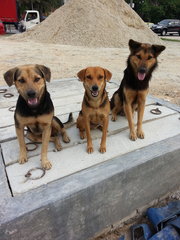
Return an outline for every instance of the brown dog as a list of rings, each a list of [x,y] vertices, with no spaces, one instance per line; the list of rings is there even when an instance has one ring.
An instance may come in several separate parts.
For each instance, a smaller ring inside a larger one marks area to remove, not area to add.
[[[102,153],[106,152],[106,138],[108,126],[109,119],[110,105],[107,93],[105,89],[106,85],[106,81],[109,81],[113,75],[108,70],[100,67],[89,67],[82,70],[76,74],[83,83],[85,90],[84,98],[82,104],[82,109],[79,114],[77,121],[77,128],[79,128],[80,138],[83,139],[85,138],[85,131],[87,138],[87,152],[92,154],[93,150],[93,146],[90,131],[93,128],[102,127],[102,136],[100,148],[100,152]]]
[[[128,120],[130,131],[130,139],[136,141],[137,137],[143,139],[144,137],[144,133],[142,129],[142,123],[145,106],[145,102],[149,87],[149,82],[151,78],[153,72],[157,66],[157,58],[161,52],[166,48],[161,45],[154,45],[146,44],[134,41],[133,39],[129,41],[130,54],[127,61],[127,67],[124,72],[124,76],[119,88],[113,95],[111,101],[112,119],[114,122],[117,118],[117,114],[124,111]],[[135,109],[137,109],[138,113],[137,131],[136,133],[133,118],[133,114]]]
[[[58,118],[54,116],[54,107],[50,95],[46,89],[46,81],[50,81],[51,74],[50,69],[42,65],[24,65],[13,68],[7,71],[4,75],[5,80],[10,87],[14,83],[18,91],[19,95],[14,116],[15,122],[16,131],[20,149],[20,153],[19,162],[21,164],[27,162],[27,152],[24,137],[24,127],[27,127],[28,130],[27,137],[34,142],[42,142],[41,158],[42,164],[43,169],[51,169],[51,164],[47,158],[47,153],[49,140],[54,142],[57,150],[61,150],[61,145],[59,139],[59,133],[61,133],[63,138],[64,142],[68,143],[70,140],[66,132],[63,124]]]

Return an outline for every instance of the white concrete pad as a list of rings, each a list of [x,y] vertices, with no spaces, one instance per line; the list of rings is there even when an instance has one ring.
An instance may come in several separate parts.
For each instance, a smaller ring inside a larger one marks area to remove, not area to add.
[[[93,141],[94,149],[94,153],[90,154],[87,154],[86,149],[86,143],[79,144],[62,150],[61,152],[49,152],[48,155],[49,160],[51,161],[53,166],[51,170],[47,171],[44,177],[40,179],[36,180],[30,180],[26,181],[25,174],[31,169],[36,167],[40,167],[40,159],[39,155],[31,158],[26,164],[22,165],[16,163],[6,167],[7,172],[13,193],[16,195],[29,190],[48,183],[58,179],[90,167],[92,166],[111,159],[118,156],[141,148],[160,141],[177,135],[180,133],[180,129],[179,114],[174,114],[174,115],[165,117],[157,120],[144,123],[145,138],[144,140],[140,139],[134,142],[129,140],[128,136],[130,131],[128,129],[116,134],[112,135],[107,138],[107,152],[104,154],[99,153],[98,149],[99,149],[100,140],[99,138]],[[133,166],[133,162],[125,162],[121,164],[123,169],[127,169]]]
[[[5,142],[1,144],[3,153],[4,155],[4,159],[6,165],[9,165],[18,161],[19,149],[18,143],[16,139],[11,141]],[[165,117],[171,115],[176,114],[176,111],[167,108],[163,106],[159,106],[159,108],[162,112],[162,114],[160,115],[154,115],[150,113],[150,110],[154,107],[150,105],[145,108],[144,121],[144,122],[149,121],[155,120],[156,119]],[[109,126],[108,135],[110,135],[123,131],[123,130],[128,128],[128,123],[125,117],[123,117],[119,116],[116,122],[109,121]],[[74,126],[67,130],[69,135],[72,141],[68,144],[63,143],[61,139],[61,141],[63,148],[71,147],[72,146],[76,145],[85,141],[86,140],[81,140],[79,137],[78,129]],[[30,152],[28,152],[28,157],[30,158],[34,156],[39,155],[41,151],[41,144],[38,144],[38,148],[34,151]],[[97,130],[93,130],[92,133],[92,137],[93,139],[100,138],[102,134],[101,131]],[[54,149],[54,144],[49,142],[49,146],[48,151],[53,151]],[[63,115],[65,116],[59,116],[62,121],[66,121],[67,119],[67,115]],[[74,120],[76,120],[77,119],[78,113],[79,112],[73,113]],[[13,153],[13,156],[9,150],[10,148]],[[28,138],[27,140],[26,138],[26,142],[29,142]]]
[[[25,175],[31,168],[40,167],[40,158],[41,144],[38,144],[38,148],[34,151],[28,153],[28,163],[21,165],[17,164],[19,152],[19,148],[14,127],[14,113],[9,111],[8,108],[16,104],[16,102],[18,95],[15,87],[12,87],[7,90],[15,95],[11,98],[4,98],[2,94],[0,94],[0,139],[2,151],[7,172],[13,193],[15,195],[29,190],[82,170],[113,158],[132,151],[173,136],[179,134],[179,124],[177,111],[172,110],[164,106],[159,106],[157,107],[163,112],[159,115],[154,115],[149,111],[157,106],[153,105],[155,100],[147,97],[144,119],[144,129],[146,138],[142,140],[139,139],[135,142],[130,141],[128,136],[129,134],[128,123],[125,117],[119,116],[117,121],[115,122],[110,121],[107,142],[107,152],[101,155],[98,151],[102,132],[98,130],[91,130],[95,152],[89,156],[86,152],[86,140],[81,140],[79,137],[79,133],[75,125],[67,130],[72,142],[68,144],[62,142],[63,150],[59,152],[54,152],[54,145],[49,142],[48,155],[54,167],[50,171],[46,171],[45,175],[42,179],[36,180],[30,180],[26,181]],[[70,112],[73,112],[74,119],[76,120],[82,103],[84,89],[82,83],[76,79],[61,79],[48,84],[48,90],[51,94],[52,99],[55,107],[55,114],[60,118],[62,122],[66,121]],[[107,89],[110,99],[114,92],[118,87],[117,83],[113,82],[111,83],[107,83]],[[123,163],[122,166],[128,166],[129,163]]]

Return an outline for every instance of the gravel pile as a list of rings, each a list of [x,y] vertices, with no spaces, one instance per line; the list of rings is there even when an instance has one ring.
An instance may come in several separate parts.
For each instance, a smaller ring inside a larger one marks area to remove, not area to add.
[[[29,31],[14,37],[15,38],[27,40],[30,39],[38,42],[53,43],[78,46],[99,47],[126,47],[130,38],[138,41],[152,43],[161,43],[161,41],[156,34],[153,33],[146,25],[143,21],[130,7],[124,0],[69,0],[66,4],[55,11],[44,21]]]

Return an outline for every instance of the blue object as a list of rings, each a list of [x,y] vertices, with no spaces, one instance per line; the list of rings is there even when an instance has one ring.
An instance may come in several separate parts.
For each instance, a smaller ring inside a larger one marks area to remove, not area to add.
[[[174,202],[170,202],[167,206],[159,208],[149,208],[147,211],[147,215],[149,219],[152,223],[157,231],[159,231],[163,229],[166,224],[169,220],[173,220],[180,216],[180,201],[176,201]]]
[[[125,240],[125,236],[123,236],[125,235],[121,236],[118,240]]]
[[[168,221],[167,224],[168,225],[170,225],[174,227],[178,232],[180,235],[180,217],[177,218],[173,220]]]
[[[159,232],[154,235],[154,236],[149,239],[150,240],[180,240],[180,236],[174,228],[170,225],[167,226]]]
[[[131,228],[132,240],[148,240],[152,235],[151,231],[148,225],[146,224],[139,224],[137,225],[133,225]]]

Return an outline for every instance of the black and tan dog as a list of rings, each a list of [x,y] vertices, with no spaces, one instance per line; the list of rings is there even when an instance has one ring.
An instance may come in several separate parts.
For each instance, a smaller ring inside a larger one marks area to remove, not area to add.
[[[102,131],[102,137],[100,147],[100,152],[102,153],[106,152],[106,137],[108,128],[110,105],[107,93],[105,89],[106,85],[106,81],[110,81],[112,74],[108,70],[100,67],[89,67],[82,70],[76,74],[83,83],[85,90],[84,98],[82,104],[82,109],[79,114],[77,121],[77,128],[79,128],[80,138],[83,139],[85,138],[85,133],[86,131],[87,143],[87,152],[92,154],[93,150],[93,146],[90,131],[90,129],[101,127]]]
[[[5,80],[10,87],[14,83],[16,87],[19,94],[18,100],[16,106],[15,115],[14,115],[16,131],[20,149],[20,153],[19,162],[21,164],[27,162],[27,152],[24,137],[24,129],[26,126],[28,130],[27,137],[34,142],[42,142],[41,157],[41,164],[44,169],[51,169],[51,162],[47,159],[47,155],[48,145],[49,141],[53,141],[57,150],[61,150],[61,145],[59,139],[59,133],[61,133],[64,142],[68,143],[70,140],[66,132],[63,124],[58,118],[54,116],[54,107],[52,101],[48,92],[46,88],[46,81],[50,81],[51,74],[50,69],[42,65],[24,65],[13,68],[7,71],[4,75]]]
[[[161,45],[153,45],[137,42],[131,39],[129,42],[130,54],[127,61],[127,67],[124,72],[124,76],[119,88],[113,95],[111,101],[112,119],[114,122],[117,118],[117,114],[124,111],[128,120],[130,131],[130,140],[136,140],[138,136],[138,138],[144,138],[144,133],[142,129],[142,123],[145,106],[145,102],[149,87],[149,82],[151,78],[152,73],[157,66],[157,58],[160,53],[166,48]],[[138,112],[137,130],[136,132],[133,120],[133,114],[136,107]]]

